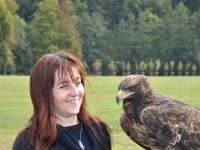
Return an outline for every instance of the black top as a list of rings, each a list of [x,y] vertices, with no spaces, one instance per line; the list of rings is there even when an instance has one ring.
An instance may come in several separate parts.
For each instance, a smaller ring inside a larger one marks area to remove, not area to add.
[[[77,124],[79,125],[69,126],[71,127],[65,127],[59,126],[60,129],[59,129],[61,133],[60,134],[58,137],[59,140],[57,142],[57,149],[65,149],[65,147],[71,148],[69,147],[71,147],[75,149],[80,149],[79,145],[78,140],[80,140],[80,133],[81,135],[81,141],[86,149],[92,150],[94,148],[94,144],[93,143],[97,144],[96,147],[100,146],[98,145],[95,140],[94,142],[93,139],[94,138],[93,135],[91,140],[91,135],[87,133],[87,131],[82,125],[82,134],[81,131],[81,124]],[[66,146],[63,145],[65,145],[65,141],[70,141],[70,143],[68,142],[66,142]]]
[[[56,142],[54,146],[51,148],[54,150],[82,150],[80,146],[79,145],[78,140],[80,140],[81,124],[82,126],[82,128],[81,141],[85,147],[84,150],[103,150],[103,149],[102,145],[100,145],[95,136],[89,128],[81,122],[82,123],[72,126],[68,127],[64,127],[60,125],[57,126],[58,133]],[[34,146],[30,144],[31,143],[27,140],[28,132],[29,131],[26,131],[20,135],[16,141],[15,145],[13,150],[34,150]],[[111,148],[110,136],[105,125],[102,122],[101,124],[101,128],[103,132],[104,136],[101,134],[97,127],[93,122],[92,124],[95,128],[98,135],[102,143],[106,149],[110,150]]]

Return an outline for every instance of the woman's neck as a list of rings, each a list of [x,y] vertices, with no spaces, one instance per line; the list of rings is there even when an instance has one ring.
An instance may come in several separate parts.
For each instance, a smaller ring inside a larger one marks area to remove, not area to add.
[[[57,116],[56,114],[56,123],[62,125],[64,127],[66,127],[76,125],[79,123],[77,115],[72,116],[68,117]]]

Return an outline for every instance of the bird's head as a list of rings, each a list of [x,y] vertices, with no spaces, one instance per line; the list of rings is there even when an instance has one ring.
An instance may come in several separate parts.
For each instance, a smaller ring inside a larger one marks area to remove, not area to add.
[[[116,99],[116,101],[118,104],[122,101],[126,100],[127,99],[134,99],[135,95],[136,96],[144,97],[152,91],[149,85],[149,83],[147,77],[143,75],[128,75],[122,80],[118,87],[118,91]]]

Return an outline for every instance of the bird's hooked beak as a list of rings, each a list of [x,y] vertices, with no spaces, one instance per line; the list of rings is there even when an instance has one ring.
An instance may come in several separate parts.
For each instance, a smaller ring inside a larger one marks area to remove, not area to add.
[[[116,97],[116,101],[118,104],[123,100],[133,94],[135,93],[133,92],[121,90],[119,90]]]

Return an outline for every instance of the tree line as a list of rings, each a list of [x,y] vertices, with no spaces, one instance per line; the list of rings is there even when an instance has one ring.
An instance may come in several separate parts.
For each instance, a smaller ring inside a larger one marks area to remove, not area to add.
[[[111,75],[121,75],[133,73],[138,73],[150,75],[200,75],[200,0],[114,0],[42,0],[0,0],[0,74],[29,74],[31,67],[39,57],[46,53],[56,51],[60,49],[67,49],[76,55],[82,58],[87,64],[87,72],[92,74]]]

